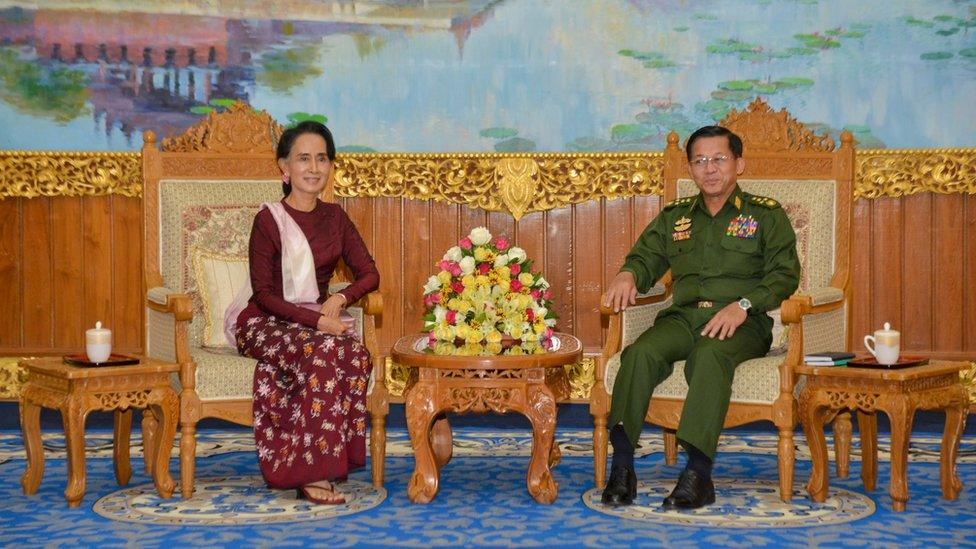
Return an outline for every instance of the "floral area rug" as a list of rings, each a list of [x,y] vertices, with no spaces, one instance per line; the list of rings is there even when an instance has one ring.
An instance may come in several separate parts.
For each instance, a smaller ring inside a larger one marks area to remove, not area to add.
[[[976,546],[976,446],[971,439],[962,442],[958,468],[965,489],[954,503],[940,498],[938,436],[913,436],[909,468],[910,499],[906,513],[893,513],[888,493],[888,454],[879,454],[878,489],[867,494],[860,483],[856,438],[849,478],[831,477],[830,494],[825,503],[811,503],[803,488],[811,468],[803,437],[799,437],[793,502],[779,501],[774,435],[746,433],[723,436],[715,471],[717,503],[695,511],[663,511],[659,503],[672,487],[681,467],[664,465],[662,438],[652,433],[644,437],[638,455],[639,492],[636,505],[612,510],[599,504],[600,492],[593,488],[589,430],[560,430],[557,437],[564,457],[554,470],[560,493],[554,505],[537,505],[526,492],[525,475],[532,440],[527,431],[472,428],[456,429],[454,457],[442,471],[440,492],[430,505],[411,504],[405,490],[414,465],[406,432],[390,432],[385,488],[373,488],[368,468],[354,473],[341,488],[348,498],[345,505],[321,506],[296,499],[294,491],[269,490],[264,486],[253,453],[253,438],[246,430],[205,431],[199,435],[196,492],[192,499],[160,499],[143,470],[138,435],[133,434],[133,476],[128,486],[115,485],[111,457],[111,432],[95,430],[87,436],[87,491],[80,507],[69,510],[63,497],[67,470],[61,435],[45,433],[46,458],[44,479],[36,496],[24,496],[19,484],[25,463],[19,431],[0,431],[0,546],[95,546],[357,546],[439,547],[444,546],[852,546]],[[172,474],[178,477],[178,459],[172,459]],[[880,436],[879,445],[885,449],[889,441]]]

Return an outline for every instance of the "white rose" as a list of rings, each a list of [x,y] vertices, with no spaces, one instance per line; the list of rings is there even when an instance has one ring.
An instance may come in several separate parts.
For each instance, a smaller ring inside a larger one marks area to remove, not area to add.
[[[494,264],[495,268],[501,267],[507,265],[509,261],[509,256],[506,254],[501,254],[496,257]]]
[[[476,227],[470,232],[469,238],[474,245],[477,246],[485,245],[491,240],[492,236],[488,229],[484,227]]]
[[[540,276],[538,280],[539,287],[544,290],[550,287],[550,284],[546,280],[545,278]]]
[[[526,254],[524,250],[518,247],[512,247],[508,252],[508,256],[509,260],[514,260],[520,264],[524,262],[527,258]]]
[[[441,285],[440,281],[437,276],[430,276],[424,286],[424,294],[429,294],[434,292],[440,289]]]
[[[470,256],[466,256],[461,259],[459,263],[463,275],[467,275],[472,273],[475,268],[475,261],[474,257]]]
[[[444,259],[449,261],[458,262],[462,259],[462,251],[460,247],[454,246],[447,250],[443,258]]]
[[[446,315],[447,309],[439,305],[436,305],[434,311],[435,323],[443,323],[446,319]]]

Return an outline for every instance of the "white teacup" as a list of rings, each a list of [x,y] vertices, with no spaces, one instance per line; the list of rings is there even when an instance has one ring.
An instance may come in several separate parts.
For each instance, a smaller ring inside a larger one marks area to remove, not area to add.
[[[884,329],[875,331],[873,336],[869,335],[864,337],[864,344],[871,353],[876,359],[879,364],[890,365],[897,363],[900,355],[900,332],[891,329],[890,323],[884,323]]]
[[[111,355],[112,343],[111,337],[112,335],[111,330],[102,328],[101,322],[96,322],[95,328],[90,329],[86,331],[86,351],[89,361],[96,363],[101,363],[107,361]]]

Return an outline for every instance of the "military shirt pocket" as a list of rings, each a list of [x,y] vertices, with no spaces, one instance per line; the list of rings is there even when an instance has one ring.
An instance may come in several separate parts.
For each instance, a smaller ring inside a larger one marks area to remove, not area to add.
[[[740,275],[751,276],[762,275],[764,267],[762,254],[758,238],[742,238],[726,236],[721,239],[720,244],[724,253],[723,270]]]
[[[668,242],[666,247],[669,261],[673,274],[682,273],[694,268],[692,264],[694,243],[691,238],[686,240]]]

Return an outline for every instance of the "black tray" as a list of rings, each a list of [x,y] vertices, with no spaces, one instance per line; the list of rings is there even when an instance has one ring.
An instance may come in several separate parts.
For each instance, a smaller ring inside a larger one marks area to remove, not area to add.
[[[81,354],[76,355],[68,355],[63,357],[63,362],[70,365],[82,367],[94,367],[115,366],[134,365],[140,363],[140,359],[127,355],[111,354],[106,361],[98,363],[92,362],[88,360],[87,355]]]
[[[930,359],[922,357],[902,355],[896,363],[889,365],[883,364],[879,364],[874,356],[860,357],[850,360],[847,364],[848,367],[859,367],[889,369],[897,369],[910,367],[927,364]]]

